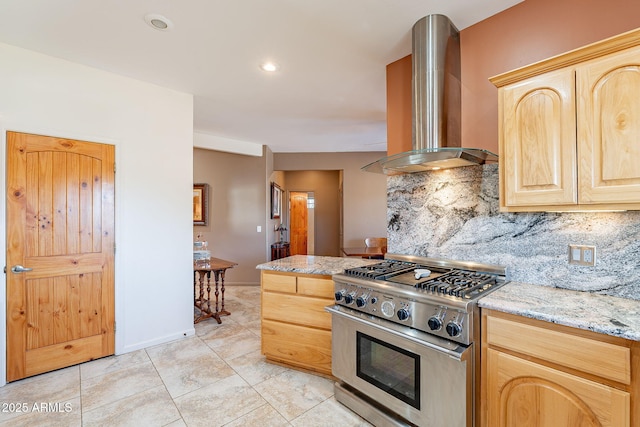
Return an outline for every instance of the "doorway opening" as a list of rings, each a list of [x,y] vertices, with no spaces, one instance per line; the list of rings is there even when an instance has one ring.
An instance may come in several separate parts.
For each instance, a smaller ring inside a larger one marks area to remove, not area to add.
[[[342,170],[304,170],[302,171],[274,171],[272,177],[284,191],[285,195],[282,199],[288,203],[282,210],[284,218],[280,218],[273,224],[277,227],[279,221],[284,224],[290,249],[290,255],[340,256],[342,229]],[[281,237],[275,234],[275,238]]]

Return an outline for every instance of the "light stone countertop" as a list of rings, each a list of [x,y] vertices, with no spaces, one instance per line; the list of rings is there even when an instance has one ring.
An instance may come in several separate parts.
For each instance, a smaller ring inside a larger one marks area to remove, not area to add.
[[[640,341],[640,301],[629,299],[597,294],[589,292],[563,289],[517,282],[511,282],[490,293],[479,300],[480,307],[550,322],[636,341]]]
[[[256,268],[262,270],[267,270],[308,274],[331,275],[343,272],[344,269],[379,263],[381,260],[359,258],[301,255],[294,255],[258,265]]]
[[[479,307],[513,314],[632,340],[640,341],[640,301],[581,291],[570,290],[518,282],[511,282],[479,299]],[[258,265],[256,269],[307,274],[330,275],[341,273],[344,269],[381,262],[381,261],[357,258],[296,255]]]

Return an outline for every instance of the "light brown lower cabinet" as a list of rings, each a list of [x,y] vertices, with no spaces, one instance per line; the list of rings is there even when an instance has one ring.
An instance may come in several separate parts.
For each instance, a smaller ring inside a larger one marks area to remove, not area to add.
[[[261,277],[261,324],[262,352],[268,360],[331,375],[331,315],[323,309],[334,302],[334,286],[331,276],[300,274],[262,270]]]
[[[482,425],[489,427],[581,427],[599,426],[627,427],[640,425],[639,381],[637,377],[640,370],[640,343],[619,338],[484,309],[482,313],[483,332],[481,386]]]

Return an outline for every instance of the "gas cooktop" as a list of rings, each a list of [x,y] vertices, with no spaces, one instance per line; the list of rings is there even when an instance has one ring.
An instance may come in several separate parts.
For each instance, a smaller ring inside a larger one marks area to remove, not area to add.
[[[366,266],[351,268],[344,271],[344,275],[365,279],[370,279],[411,286],[417,289],[433,293],[470,299],[478,297],[485,291],[500,281],[500,275],[494,272],[487,272],[443,266],[442,262],[437,265],[432,265],[427,262],[419,263],[389,259],[380,263]]]
[[[383,319],[468,345],[476,339],[477,329],[473,326],[477,321],[477,299],[506,283],[506,267],[470,262],[463,262],[404,255],[386,254],[386,259],[376,264],[347,269],[342,273],[333,275],[335,286],[335,303],[345,308]]]

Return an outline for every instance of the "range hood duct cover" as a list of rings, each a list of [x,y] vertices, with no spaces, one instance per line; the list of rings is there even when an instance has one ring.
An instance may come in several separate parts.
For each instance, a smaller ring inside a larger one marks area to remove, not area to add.
[[[460,49],[459,32],[447,16],[441,15],[429,15],[414,23],[412,34],[412,150],[381,159],[362,168],[363,170],[388,174],[410,173],[488,163],[497,161],[497,156],[486,150],[461,147],[461,112]]]

